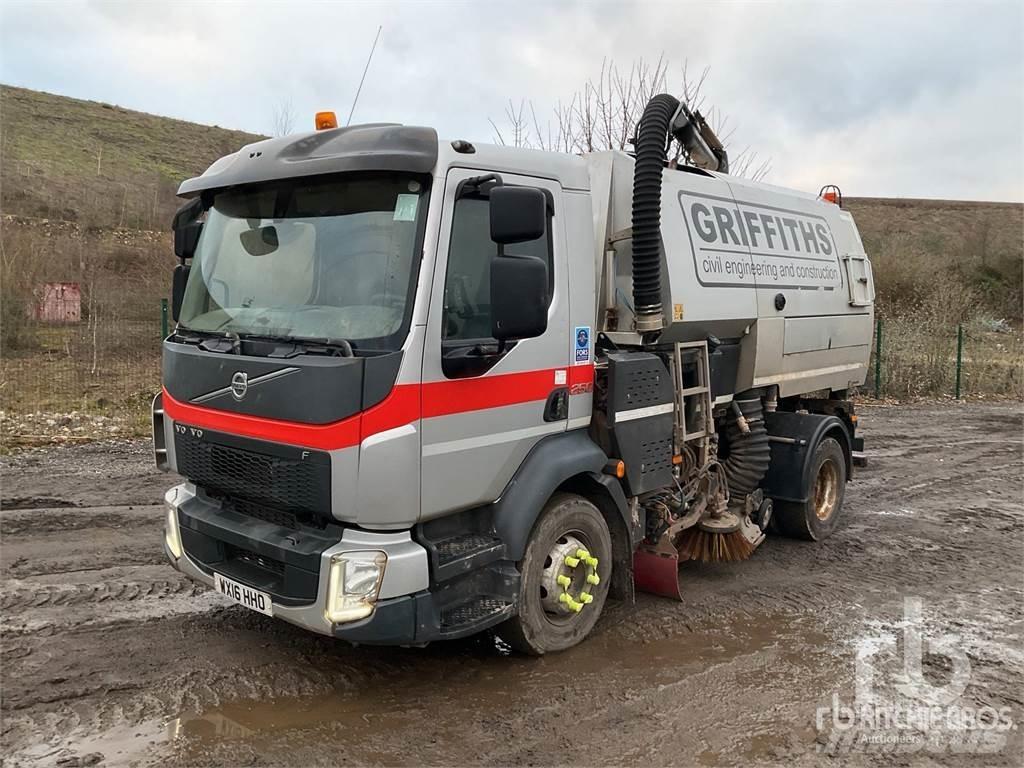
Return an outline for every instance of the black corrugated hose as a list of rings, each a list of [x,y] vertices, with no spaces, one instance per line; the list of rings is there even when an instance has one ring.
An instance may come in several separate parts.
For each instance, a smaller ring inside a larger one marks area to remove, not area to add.
[[[730,506],[742,503],[746,497],[756,489],[769,468],[770,460],[770,445],[763,414],[761,398],[753,395],[743,400],[740,394],[733,402],[742,415],[742,419],[732,411],[727,417],[726,435],[728,446],[728,456],[722,463],[727,477],[730,496]]]
[[[648,103],[639,122],[637,131],[632,208],[632,227],[633,293],[635,310],[639,320],[645,316],[660,315],[662,311],[661,300],[660,252],[661,234],[660,222],[662,173],[666,159],[667,138],[670,122],[679,107],[679,101],[671,95],[661,94],[653,97]]]

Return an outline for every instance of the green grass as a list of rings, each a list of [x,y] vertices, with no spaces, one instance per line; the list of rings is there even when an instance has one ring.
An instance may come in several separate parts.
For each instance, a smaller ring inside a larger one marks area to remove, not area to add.
[[[200,173],[217,158],[262,137],[214,126],[205,126],[128,110],[112,105],[70,98],[0,85],[0,166],[4,179],[0,206],[4,213],[43,218],[69,219],[100,227],[125,226],[148,229],[165,229],[176,206],[174,194],[181,181]]]

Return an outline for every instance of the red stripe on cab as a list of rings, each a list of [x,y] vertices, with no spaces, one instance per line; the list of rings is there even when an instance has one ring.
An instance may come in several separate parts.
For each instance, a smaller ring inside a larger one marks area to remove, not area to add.
[[[555,388],[593,382],[593,365],[503,374],[478,378],[396,385],[383,401],[361,413],[329,424],[309,424],[228,412],[210,407],[201,407],[177,401],[164,388],[163,393],[164,410],[171,419],[199,427],[264,440],[323,450],[334,450],[354,446],[371,436],[421,419],[544,400]],[[567,383],[556,384],[556,371],[567,371]]]

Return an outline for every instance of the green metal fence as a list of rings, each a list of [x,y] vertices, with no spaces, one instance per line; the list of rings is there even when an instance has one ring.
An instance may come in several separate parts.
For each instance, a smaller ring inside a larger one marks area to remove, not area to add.
[[[878,318],[876,322],[873,351],[868,379],[873,385],[868,391],[876,398],[950,397],[959,400],[969,396],[1000,396],[1024,398],[1024,343],[1020,333],[1000,325],[993,330],[980,323],[937,326],[910,318],[890,319]]]

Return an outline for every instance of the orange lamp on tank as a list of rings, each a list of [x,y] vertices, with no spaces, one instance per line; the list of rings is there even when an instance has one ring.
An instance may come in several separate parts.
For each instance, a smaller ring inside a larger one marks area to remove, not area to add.
[[[823,186],[819,192],[819,198],[829,203],[837,205],[841,208],[842,206],[842,194],[838,186],[831,184]]]

